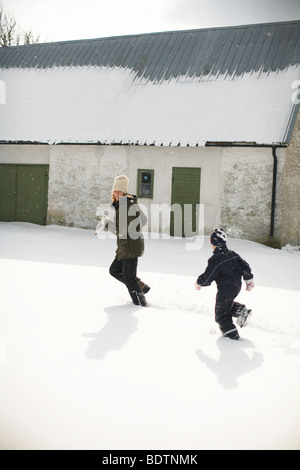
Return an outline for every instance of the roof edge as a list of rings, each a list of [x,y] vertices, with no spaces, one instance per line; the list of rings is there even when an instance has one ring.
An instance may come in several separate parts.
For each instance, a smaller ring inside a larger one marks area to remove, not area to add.
[[[300,23],[300,19],[296,20],[291,20],[276,22],[267,22],[261,23],[245,24],[222,26],[215,26],[203,28],[198,28],[179,30],[172,30],[143,33],[126,34],[122,35],[98,37],[92,38],[74,39],[59,41],[53,41],[30,44],[11,46],[3,46],[10,49],[15,48],[28,48],[37,47],[43,45],[60,45],[72,43],[72,44],[82,42],[89,42],[103,40],[109,40],[123,38],[132,38],[144,36],[150,36],[163,34],[186,33],[190,33],[202,31],[224,30],[229,29],[248,28],[268,26],[277,25],[286,25],[291,24]]]
[[[220,141],[208,141],[205,143],[205,147],[246,147],[267,148],[271,148],[275,147],[280,148],[284,148],[288,147],[288,143],[284,142],[265,143],[247,142],[242,142]]]
[[[100,146],[124,146],[147,147],[165,147],[176,146],[183,147],[203,147],[246,147],[267,148],[271,148],[275,147],[280,148],[287,148],[289,143],[283,142],[265,143],[247,142],[219,141],[206,141],[203,146],[198,144],[193,145],[189,144],[184,144],[164,145],[161,143],[157,144],[153,143],[149,144],[148,143],[130,142],[102,142],[98,141],[92,142],[58,141],[60,142],[40,141],[28,141],[18,140],[14,141],[10,140],[0,140],[0,145],[52,145],[56,146],[65,145],[86,145],[93,146],[91,145]]]

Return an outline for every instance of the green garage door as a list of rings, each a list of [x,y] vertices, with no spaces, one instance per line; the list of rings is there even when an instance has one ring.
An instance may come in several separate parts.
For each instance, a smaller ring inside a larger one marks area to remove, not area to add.
[[[20,165],[0,164],[0,221],[17,221],[34,223],[42,225],[46,225],[47,212],[48,178],[49,165]]]
[[[180,218],[177,211],[171,212],[170,232],[171,236],[183,236],[188,237],[194,235],[197,229],[197,206],[200,202],[200,182],[201,170],[200,168],[178,167],[173,167],[172,176],[172,189],[171,202],[172,206],[176,204],[180,207],[182,216]]]

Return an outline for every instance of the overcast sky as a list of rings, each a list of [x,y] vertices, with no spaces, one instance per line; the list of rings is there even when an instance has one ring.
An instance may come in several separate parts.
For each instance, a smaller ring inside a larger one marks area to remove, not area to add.
[[[2,5],[18,22],[22,29],[30,29],[44,41],[62,41],[72,39],[83,39],[141,33],[213,27],[300,19],[300,0],[0,0]]]

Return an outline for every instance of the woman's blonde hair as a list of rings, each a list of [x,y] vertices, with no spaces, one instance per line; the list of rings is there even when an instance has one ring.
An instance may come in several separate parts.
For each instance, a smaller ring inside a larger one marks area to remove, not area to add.
[[[113,203],[117,201],[116,200],[114,193],[112,193],[111,198],[111,199]],[[125,196],[127,193],[121,193]]]

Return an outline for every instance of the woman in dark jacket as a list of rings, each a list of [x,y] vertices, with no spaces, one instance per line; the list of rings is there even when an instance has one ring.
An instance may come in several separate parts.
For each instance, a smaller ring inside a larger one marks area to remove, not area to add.
[[[145,217],[138,206],[136,197],[127,193],[128,189],[128,178],[124,174],[115,178],[112,193],[113,206],[115,210],[114,230],[117,237],[117,245],[116,256],[109,270],[110,274],[119,281],[125,284],[135,305],[147,306],[145,295],[151,288],[143,283],[137,276],[137,272],[138,258],[142,256],[144,252],[144,241],[141,229],[145,222]],[[106,228],[109,220],[106,216],[102,222]]]

